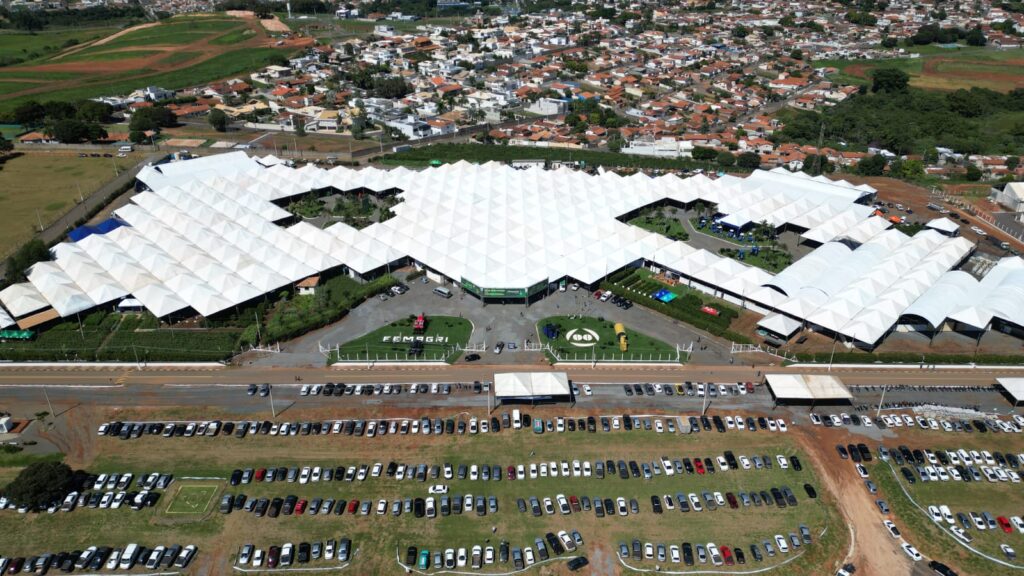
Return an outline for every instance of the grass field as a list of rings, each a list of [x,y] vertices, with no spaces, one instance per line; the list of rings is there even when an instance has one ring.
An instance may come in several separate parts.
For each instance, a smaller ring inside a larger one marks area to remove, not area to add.
[[[166,511],[167,514],[179,514],[194,515],[206,513],[221,488],[215,484],[184,484],[178,486]]]
[[[32,152],[11,159],[0,165],[0,254],[7,254],[37,231],[39,220],[45,226],[57,220],[78,201],[80,194],[87,196],[114,177],[115,163],[120,171],[126,170],[140,160],[142,154],[132,154],[125,158],[80,158],[75,154]]]
[[[883,462],[875,462],[871,467],[871,476],[878,484],[896,515],[901,530],[909,533],[908,539],[923,553],[953,560],[973,574],[1010,574],[1018,572],[969,553],[956,544],[957,540],[947,529],[947,523],[935,524],[927,515],[927,506],[948,504],[953,514],[988,511],[994,516],[1019,516],[1024,505],[1024,495],[1017,484],[980,482],[967,483],[951,481],[908,484],[899,472],[899,466],[893,465],[894,472]],[[1024,441],[1018,435],[998,434],[953,434],[900,429],[900,442],[912,448],[939,450],[955,449],[1000,451],[1018,453],[1024,450]],[[974,538],[971,546],[995,557],[1006,560],[998,547],[1006,542],[1020,552],[1022,547],[1022,536],[1015,531],[1010,535],[998,530],[979,531],[973,528],[967,533]],[[907,491],[924,511],[918,509],[905,497],[901,485]],[[1024,563],[1018,562],[1018,566],[1024,569]]]
[[[668,544],[716,542],[744,548],[780,533],[787,534],[803,522],[810,527],[816,542],[784,573],[799,576],[815,574],[840,551],[846,534],[827,494],[815,501],[806,497],[802,483],[819,484],[809,466],[800,472],[775,468],[768,470],[736,470],[707,475],[656,476],[652,480],[572,477],[511,481],[440,480],[450,486],[450,494],[495,495],[499,501],[499,512],[482,517],[470,514],[416,520],[411,514],[327,517],[309,515],[258,519],[244,512],[204,517],[166,514],[167,508],[195,510],[201,505],[198,491],[189,490],[191,502],[178,504],[174,485],[157,507],[139,512],[84,509],[68,514],[22,516],[0,513],[0,528],[5,534],[5,554],[30,554],[42,549],[71,549],[100,541],[105,544],[174,542],[199,544],[211,573],[226,573],[226,564],[241,544],[251,542],[264,549],[271,544],[349,537],[359,552],[352,567],[360,574],[396,573],[395,550],[411,545],[433,549],[508,541],[514,546],[525,546],[548,531],[579,529],[586,543],[581,551],[610,572],[617,571],[614,555],[619,541],[641,540]],[[278,466],[344,466],[394,461],[401,463],[510,465],[579,459],[652,461],[662,457],[713,457],[727,449],[739,454],[803,455],[785,435],[758,433],[674,435],[640,431],[591,434],[579,432],[538,436],[524,430],[472,436],[389,436],[373,439],[336,436],[166,439],[150,436],[127,442],[93,437],[95,459],[85,464],[92,473],[158,470],[172,474],[227,477],[234,468]],[[307,484],[258,483],[233,488],[219,483],[223,491],[257,497],[343,498],[370,501],[426,496],[426,485],[438,482],[400,481],[382,476],[361,481]],[[758,491],[788,484],[797,495],[799,506],[783,509],[756,507],[687,513],[668,509],[661,516],[651,513],[650,496],[704,491]],[[516,509],[516,498],[553,497],[557,494],[639,500],[640,514],[598,519],[592,511],[535,518]],[[781,557],[755,564],[747,551],[749,569],[780,563]],[[538,408],[530,413],[550,418],[556,412]],[[123,411],[113,416],[127,420],[142,414]],[[365,417],[384,408],[367,407],[358,417]],[[174,410],[144,417],[175,417]],[[456,416],[435,410],[427,416]],[[291,414],[291,418],[318,416]],[[647,569],[654,563],[640,562]]]
[[[68,41],[75,41],[79,44],[105,37],[118,31],[118,27],[108,26],[98,27],[48,30],[34,33],[24,33],[5,30],[0,33],[0,60],[6,59],[19,58],[30,60],[58,52]]]
[[[879,67],[888,67],[901,69],[910,75],[912,85],[920,88],[940,90],[954,90],[962,88],[980,87],[1005,92],[1024,85],[1024,49],[1001,50],[961,46],[947,49],[929,46],[914,49],[920,56],[916,58],[896,58],[889,60],[826,60],[814,62],[815,67],[835,67],[840,71],[831,77],[837,81],[850,84],[861,84],[870,82],[870,71]]]
[[[414,318],[410,317],[397,320],[388,325],[341,345],[335,361],[344,360],[390,359],[395,360],[444,360],[451,361],[460,355],[461,351],[455,348],[456,345],[464,347],[469,340],[472,330],[472,324],[466,319],[444,316],[428,316],[424,338],[423,354],[419,356],[408,355],[410,343],[392,343],[394,339],[405,337],[415,337],[412,326]],[[435,341],[443,339],[440,343]]]
[[[570,360],[577,357],[584,360],[595,357],[599,360],[624,360],[676,361],[676,347],[636,331],[629,325],[625,325],[629,349],[624,353],[620,350],[614,327],[614,317],[606,320],[591,317],[571,318],[567,316],[554,316],[540,320],[537,325],[538,333],[542,342],[551,346],[562,360]],[[558,337],[553,340],[547,338],[543,331],[544,325],[553,324],[558,330]]]
[[[144,85],[157,85],[170,89],[179,89],[236,75],[268,65],[273,57],[290,54],[289,49],[270,46],[270,41],[257,22],[219,14],[200,17],[177,17],[163,21],[157,26],[127,32],[104,43],[72,48],[61,54],[51,53],[36,56],[22,64],[0,68],[0,83],[5,79],[28,79],[40,82],[32,92],[33,86],[8,85],[0,87],[0,113],[10,111],[21,102],[41,98],[67,100],[75,100],[104,95],[125,94]],[[0,34],[0,57],[4,43]],[[96,37],[107,37],[114,29]]]

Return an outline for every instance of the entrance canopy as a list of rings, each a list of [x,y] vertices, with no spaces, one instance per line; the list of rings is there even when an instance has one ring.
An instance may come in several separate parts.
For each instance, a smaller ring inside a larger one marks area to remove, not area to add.
[[[568,378],[566,372],[517,372],[513,373],[496,373],[494,379],[495,394],[498,399],[517,398],[550,398],[558,396],[570,396],[570,390]]]
[[[852,400],[853,396],[838,377],[827,375],[773,374],[769,374],[765,376],[767,383],[777,400],[818,402],[823,401]]]

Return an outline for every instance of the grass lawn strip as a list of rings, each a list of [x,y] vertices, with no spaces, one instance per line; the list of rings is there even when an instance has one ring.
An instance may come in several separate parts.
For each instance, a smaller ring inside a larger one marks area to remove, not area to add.
[[[186,485],[179,485],[176,493],[167,508],[166,514],[203,514],[207,512],[218,493],[219,487],[215,485],[198,485],[188,484]]]
[[[620,350],[614,327],[614,319],[608,320],[591,317],[570,318],[569,316],[553,316],[540,320],[537,324],[537,330],[542,342],[549,345],[562,361],[577,359],[583,361],[594,358],[600,361],[629,361],[678,362],[678,355],[674,346],[633,330],[631,326],[623,323],[627,335],[628,349],[625,353]],[[543,333],[544,327],[549,324],[554,325],[559,331],[558,337],[552,340]],[[582,344],[589,344],[593,341],[593,346],[575,346],[568,339],[570,333],[585,339],[576,341]],[[596,342],[585,338],[591,334],[587,331],[593,331],[597,336]]]
[[[17,554],[38,553],[39,549],[79,547],[98,542],[114,546],[126,543],[196,542],[202,550],[234,550],[249,541],[264,549],[271,544],[349,537],[361,552],[353,564],[362,573],[386,573],[393,570],[394,551],[412,545],[430,550],[490,544],[496,546],[503,539],[520,548],[549,531],[579,529],[586,542],[581,553],[590,554],[596,546],[613,555],[619,541],[640,540],[667,544],[712,542],[746,549],[749,569],[770,566],[785,560],[782,554],[757,565],[750,556],[748,545],[795,531],[800,523],[808,524],[816,540],[785,573],[801,576],[820,573],[820,568],[842,546],[833,540],[843,533],[826,494],[819,500],[808,499],[801,488],[804,482],[820,486],[809,466],[800,472],[775,468],[768,470],[738,470],[706,475],[655,476],[652,480],[605,478],[551,478],[516,481],[399,481],[387,478],[313,484],[259,483],[227,489],[251,497],[325,497],[366,500],[426,497],[426,484],[448,483],[451,494],[496,495],[499,500],[499,513],[482,517],[464,514],[427,520],[403,516],[299,516],[256,519],[247,513],[217,514],[192,522],[172,521],[162,507],[137,512],[84,509],[62,516],[0,514],[0,530],[9,535],[4,549]],[[675,435],[641,431],[591,434],[583,433],[547,434],[539,438],[527,431],[469,436],[389,436],[370,440],[335,436],[165,439],[149,436],[126,442],[98,438],[98,457],[88,468],[91,472],[159,470],[177,475],[226,476],[232,468],[312,465],[331,466],[394,461],[402,463],[513,464],[569,459],[654,461],[664,455],[670,458],[716,455],[731,449],[737,454],[801,454],[785,435],[740,432]],[[676,509],[657,515],[650,512],[650,496],[680,492],[762,490],[787,484],[797,495],[799,506],[782,509],[764,507],[682,514]],[[641,514],[599,519],[591,512],[535,517],[517,512],[516,498],[553,497],[559,494],[639,500]],[[175,418],[179,411],[133,413],[127,410],[117,413],[118,419]],[[359,411],[359,417],[367,417],[377,407]],[[202,450],[204,458],[195,458],[196,450]],[[652,569],[651,561],[638,563]],[[231,417],[212,413],[206,417]]]
[[[403,361],[451,361],[461,354],[461,350],[468,343],[472,330],[472,323],[465,319],[447,316],[428,316],[424,333],[418,336],[413,330],[413,322],[416,318],[411,316],[394,321],[388,325],[341,345],[337,353],[332,357],[332,361],[357,361],[380,360]],[[423,353],[417,356],[408,354],[411,344],[411,339],[424,338]]]

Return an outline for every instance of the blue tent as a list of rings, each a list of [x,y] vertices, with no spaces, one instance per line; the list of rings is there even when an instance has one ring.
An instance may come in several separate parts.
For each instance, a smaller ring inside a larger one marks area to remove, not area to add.
[[[101,222],[94,226],[83,226],[73,229],[68,235],[72,241],[77,242],[93,234],[105,234],[127,224],[116,218],[111,218]]]

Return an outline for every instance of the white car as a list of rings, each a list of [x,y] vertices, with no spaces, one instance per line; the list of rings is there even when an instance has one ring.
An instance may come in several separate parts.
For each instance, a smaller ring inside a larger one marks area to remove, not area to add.
[[[670,545],[670,558],[671,562],[676,563],[680,563],[681,559],[680,558],[680,549],[678,545]]]
[[[464,567],[467,562],[467,552],[466,548],[459,548],[457,554],[457,560],[456,562],[458,567]]]
[[[820,417],[815,413],[811,413],[810,415],[810,419],[813,425],[822,425],[822,421]]]
[[[932,521],[937,523],[942,521],[942,514],[937,506],[932,505],[928,507],[928,512],[930,517]]]
[[[868,478],[869,476],[868,472],[864,466],[860,464],[856,464],[856,468],[859,475],[863,478]]]
[[[922,556],[915,547],[908,543],[904,543],[900,545],[906,555],[916,562],[921,560]]]
[[[437,484],[439,485],[433,485],[429,487],[428,492],[430,494],[435,494],[442,495],[448,493],[448,485]]]
[[[739,458],[739,462],[741,466],[745,471],[751,469],[751,462],[747,456],[741,455]]]
[[[664,433],[664,428],[663,424],[661,420],[655,420],[655,424],[654,422],[656,432],[660,433]]]
[[[939,508],[943,518],[948,524],[955,524],[955,519],[952,513],[950,508],[946,505],[941,505]]]
[[[787,432],[788,430],[787,426],[784,420],[780,418],[776,420],[778,429],[781,432]]]
[[[833,414],[829,416],[829,417],[834,427],[838,427],[842,426],[842,421],[840,417],[837,415]]]
[[[776,545],[780,552],[785,553],[789,553],[789,546],[787,541],[785,537],[781,534],[777,534],[774,538]]]
[[[900,538],[901,534],[895,524],[890,520],[884,520],[883,524],[893,538]]]
[[[778,464],[781,469],[785,470],[789,468],[789,464],[785,456],[781,455],[777,455],[776,457]]]
[[[584,383],[583,388],[584,395],[588,396],[592,396],[593,392],[591,386]]]
[[[969,543],[973,541],[973,538],[963,529],[957,526],[950,526],[949,529],[951,533],[965,543]]]

